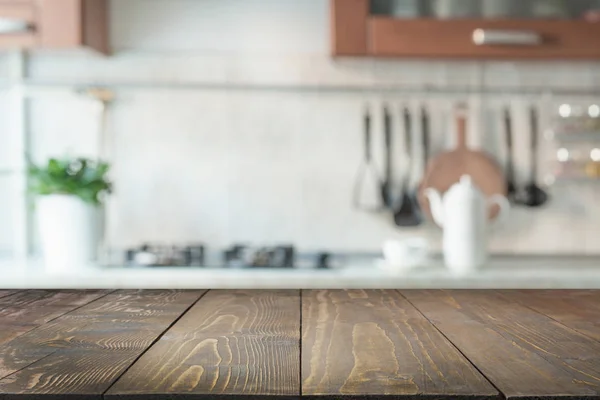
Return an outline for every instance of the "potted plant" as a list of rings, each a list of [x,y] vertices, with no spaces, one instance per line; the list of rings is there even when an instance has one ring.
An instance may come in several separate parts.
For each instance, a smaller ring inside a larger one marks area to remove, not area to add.
[[[74,158],[56,159],[52,158],[42,167],[29,162],[30,191],[38,197],[36,207],[40,239],[46,268],[54,272],[68,271],[90,263],[96,259],[101,233],[101,219],[99,210],[105,195],[111,192],[111,184],[106,177],[109,169],[109,164],[84,158]]]

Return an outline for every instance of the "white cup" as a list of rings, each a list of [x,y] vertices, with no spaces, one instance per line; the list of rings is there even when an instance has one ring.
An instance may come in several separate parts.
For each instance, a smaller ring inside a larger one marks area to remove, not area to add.
[[[417,267],[423,266],[427,263],[428,257],[428,246],[427,241],[423,238],[416,237],[399,240],[388,240],[383,243],[383,252],[386,265],[390,268],[398,270],[408,270]]]

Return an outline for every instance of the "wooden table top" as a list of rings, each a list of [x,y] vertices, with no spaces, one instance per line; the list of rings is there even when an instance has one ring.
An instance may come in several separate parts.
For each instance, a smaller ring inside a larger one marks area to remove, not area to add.
[[[435,399],[450,398],[476,400],[499,398],[543,399],[552,398],[592,399],[600,397],[600,291],[463,291],[441,290],[218,290],[178,291],[156,290],[84,291],[0,290],[0,400],[31,399],[220,399],[285,399],[300,398],[357,399],[376,398]]]

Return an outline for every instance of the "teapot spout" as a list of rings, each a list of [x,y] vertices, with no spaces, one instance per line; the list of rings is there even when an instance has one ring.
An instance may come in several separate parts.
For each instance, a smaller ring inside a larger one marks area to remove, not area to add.
[[[430,203],[430,207],[431,213],[436,224],[443,228],[443,212],[442,197],[440,193],[436,190],[431,188],[429,188],[424,191],[424,193]]]

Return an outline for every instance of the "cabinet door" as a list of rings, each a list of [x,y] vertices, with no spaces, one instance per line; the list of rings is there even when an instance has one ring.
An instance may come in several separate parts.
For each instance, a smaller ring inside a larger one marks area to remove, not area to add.
[[[108,0],[36,0],[40,17],[41,47],[50,48],[75,48],[88,47],[103,53],[108,53]]]
[[[525,59],[567,59],[600,58],[600,1],[596,0],[357,0],[352,3],[342,1],[332,1],[332,13],[336,12],[346,19],[333,18],[335,37],[333,49],[334,55],[363,55],[386,57],[494,58]],[[358,44],[359,40],[350,36],[350,23],[359,28],[352,33],[363,32],[366,40],[366,46],[361,54],[347,52],[347,42]],[[361,23],[356,22],[360,13],[365,16]],[[338,9],[347,8],[343,13]]]
[[[354,56],[367,55],[368,51],[367,34],[367,23],[369,16],[369,1],[361,0],[331,0],[331,31],[332,43],[331,43],[333,54],[337,56]]]
[[[40,15],[41,43],[42,47],[55,48],[74,48],[80,46],[82,42],[82,27],[81,0],[38,0]]]

